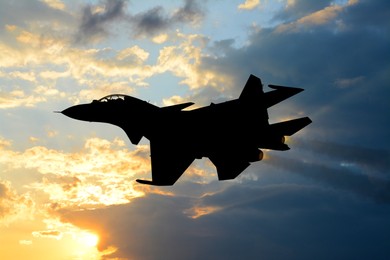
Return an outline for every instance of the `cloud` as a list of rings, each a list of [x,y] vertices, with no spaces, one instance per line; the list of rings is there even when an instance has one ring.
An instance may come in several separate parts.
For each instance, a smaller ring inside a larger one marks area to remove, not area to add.
[[[160,51],[154,64],[150,64],[150,53],[139,45],[135,45],[121,49],[115,50],[110,48],[96,49],[79,49],[69,43],[68,38],[58,38],[51,35],[42,36],[15,26],[13,31],[9,32],[18,42],[20,48],[16,48],[11,45],[0,45],[1,53],[11,55],[0,55],[1,67],[10,72],[6,73],[0,70],[2,81],[7,82],[18,80],[24,86],[23,91],[7,83],[1,93],[0,108],[9,108],[24,106],[34,106],[39,103],[68,98],[74,103],[99,98],[113,92],[125,93],[129,94],[133,92],[135,87],[148,85],[146,79],[154,75],[169,72],[184,79],[180,82],[189,86],[193,89],[209,85],[213,87],[220,86],[219,82],[223,79],[209,71],[199,70],[202,53],[202,49],[207,45],[207,38],[197,34],[188,35],[177,32],[171,36],[173,43],[167,44]],[[56,86],[57,82],[76,81],[65,86]],[[77,97],[74,92],[79,93]]]
[[[159,35],[158,35],[152,38],[152,40],[154,43],[161,44],[167,41],[168,39],[168,34],[161,34]]]
[[[245,10],[252,10],[258,6],[260,4],[260,0],[247,0],[242,4],[238,5],[238,9]]]
[[[69,43],[67,38],[57,38],[50,35],[44,37],[17,27],[12,34],[19,44],[17,49],[10,44],[0,44],[0,74],[3,83],[0,94],[0,108],[13,108],[23,106],[31,107],[48,100],[67,98],[70,92],[73,99],[75,89],[82,85],[86,85],[90,87],[80,92],[79,100],[99,98],[112,92],[132,93],[132,86],[141,86],[145,85],[144,79],[153,74],[153,67],[146,64],[149,53],[137,45],[118,50],[106,49],[77,49]],[[69,80],[76,80],[78,84],[72,90],[67,86],[66,91],[59,91],[60,87],[55,85],[57,81],[66,81]],[[10,82],[19,82],[16,86]]]
[[[336,79],[335,84],[341,88],[345,88],[358,85],[360,83],[364,80],[364,77],[362,76],[357,76],[359,77],[349,78]]]
[[[1,2],[0,17],[0,23],[2,26],[7,25],[11,29],[13,25],[24,29],[28,29],[34,27],[35,30],[42,31],[42,33],[52,33],[61,28],[61,32],[63,35],[67,33],[65,27],[59,26],[59,24],[74,25],[74,18],[72,14],[67,11],[64,4],[58,0],[21,0],[16,2],[6,1]],[[0,34],[6,43],[8,39],[4,34],[3,26],[0,30]],[[38,23],[39,21],[39,26],[34,26]]]
[[[207,38],[197,34],[187,35],[179,33],[176,36],[179,42],[178,44],[166,46],[161,49],[154,69],[155,73],[163,73],[168,71],[177,77],[184,78],[180,83],[188,85],[192,89],[200,88],[208,85],[210,81],[218,76],[209,71],[200,71],[199,68],[202,58],[202,48],[204,48],[207,43]]]
[[[63,10],[65,9],[65,4],[60,0],[40,0],[45,3],[50,7],[54,9]]]
[[[132,21],[134,24],[135,36],[148,35],[153,35],[169,27],[170,23],[168,18],[164,17],[163,11],[163,7],[159,6],[146,11],[147,12],[137,14],[132,17]]]
[[[286,1],[286,5],[285,8],[276,13],[273,19],[276,20],[280,20],[286,23],[293,21],[305,16],[310,15],[331,5],[332,1],[330,0],[321,0],[317,1],[303,0],[294,0],[290,1]]]
[[[366,168],[368,172],[369,171],[376,171],[380,173],[384,174],[383,177],[390,177],[384,175],[386,174],[390,175],[388,171],[390,168],[390,151],[385,149],[374,148],[370,148],[345,144],[335,143],[330,141],[326,141],[310,140],[295,139],[292,145],[295,147],[305,149],[311,152],[327,156],[331,158],[336,158],[336,159],[345,163],[356,164],[361,165],[363,172]]]
[[[283,24],[278,27],[277,30],[279,32],[295,30],[298,30],[303,27],[308,27],[322,25],[331,22],[337,21],[336,17],[343,11],[356,4],[359,1],[351,0],[344,5],[340,5],[336,4],[327,6],[322,9],[308,14],[292,22]]]
[[[178,104],[186,102],[189,102],[183,98],[179,96],[175,95],[176,96],[169,97],[171,98],[163,99],[163,105],[165,106],[169,106]]]
[[[2,109],[13,108],[22,106],[31,107],[35,106],[38,103],[45,101],[44,97],[26,95],[23,90],[14,90],[8,93],[2,92],[4,93],[0,93],[0,109]]]
[[[352,170],[348,169],[346,164],[343,164],[339,167],[331,167],[329,162],[325,161],[322,163],[308,162],[286,158],[286,157],[273,155],[268,157],[264,162],[287,171],[289,171],[309,179],[313,179],[336,188],[352,192],[366,198],[372,199],[372,200],[389,204],[390,202],[390,194],[389,190],[390,186],[390,181],[387,179],[379,178],[363,174],[358,174]]]
[[[113,92],[132,93],[137,86],[148,86],[146,79],[156,74],[168,72],[182,78],[181,84],[189,85],[193,89],[210,84],[215,86],[217,76],[207,71],[197,72],[202,50],[207,44],[207,38],[197,34],[188,35],[177,32],[169,35],[164,32],[156,34],[161,38],[151,38],[157,42],[166,44],[157,57],[157,61],[149,59],[151,53],[138,45],[134,45],[121,49],[103,48],[99,49],[89,48],[81,49],[74,45],[71,39],[74,23],[67,24],[65,19],[60,18],[47,32],[37,31],[34,27],[14,25],[8,25],[5,34],[8,40],[0,43],[0,73],[3,82],[0,96],[0,108],[9,109],[19,107],[32,107],[46,103],[67,98],[74,103],[78,103],[88,100],[95,99]],[[131,24],[125,1],[106,1],[96,5],[85,6],[84,22],[80,24],[79,32],[85,31],[86,41],[90,38],[99,37],[110,32],[109,25],[120,20]],[[161,7],[161,16],[168,20],[168,27],[185,23],[194,25],[198,23],[204,15],[204,11],[197,1],[184,1],[181,7],[169,12]],[[140,21],[148,18],[147,14],[141,19],[142,14],[134,14]],[[8,83],[19,81],[18,85]],[[55,12],[51,7],[47,12]],[[150,30],[140,26],[146,30],[142,34]],[[63,27],[65,32],[60,32]]]
[[[32,219],[35,209],[35,204],[31,198],[28,193],[20,195],[11,187],[11,182],[0,179],[0,226],[6,225],[6,226],[15,221],[21,219],[23,220]]]
[[[198,24],[203,18],[205,14],[203,8],[199,5],[199,1],[195,0],[185,0],[184,2],[184,6],[181,7],[174,12],[172,17],[172,21],[177,22],[183,23]]]
[[[99,39],[108,35],[109,30],[106,27],[110,26],[114,22],[125,18],[126,16],[125,12],[126,4],[126,0],[106,0],[99,5],[94,6],[90,5],[85,6],[83,9],[80,28],[78,33],[76,37],[76,41],[81,42],[85,40],[90,40]]]
[[[28,246],[33,244],[34,243],[30,240],[19,240],[19,244],[21,245],[25,245]]]

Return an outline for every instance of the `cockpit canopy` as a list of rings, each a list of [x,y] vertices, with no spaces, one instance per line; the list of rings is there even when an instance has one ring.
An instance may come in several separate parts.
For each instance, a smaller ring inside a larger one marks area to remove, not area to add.
[[[122,94],[110,94],[98,100],[93,100],[92,103],[99,104],[99,103],[108,104],[126,104],[127,106],[137,104],[142,104],[147,102],[138,99],[134,97]]]
[[[106,96],[96,101],[100,102],[104,102],[119,101],[123,101],[127,99],[130,99],[131,97],[126,95],[120,94],[113,94]]]

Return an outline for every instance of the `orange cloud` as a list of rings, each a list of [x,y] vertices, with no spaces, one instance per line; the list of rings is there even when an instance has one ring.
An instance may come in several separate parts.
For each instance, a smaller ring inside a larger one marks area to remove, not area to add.
[[[296,21],[287,24],[283,24],[277,27],[276,32],[282,33],[281,32],[298,30],[303,27],[320,25],[328,23],[335,20],[341,11],[342,12],[345,8],[347,8],[358,3],[358,0],[349,0],[346,4],[342,5],[334,4],[326,7],[318,11],[312,13],[301,18]],[[293,2],[288,4],[293,5]]]
[[[211,206],[196,206],[184,211],[184,214],[193,219],[196,219],[200,217],[214,213],[222,209],[221,207]]]

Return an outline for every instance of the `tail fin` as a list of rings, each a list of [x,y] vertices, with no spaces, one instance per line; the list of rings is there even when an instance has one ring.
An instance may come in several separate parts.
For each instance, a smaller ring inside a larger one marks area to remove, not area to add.
[[[257,99],[262,95],[264,94],[262,86],[263,86],[260,78],[257,77],[251,74],[247,81],[245,86],[239,98],[241,100],[250,100]]]

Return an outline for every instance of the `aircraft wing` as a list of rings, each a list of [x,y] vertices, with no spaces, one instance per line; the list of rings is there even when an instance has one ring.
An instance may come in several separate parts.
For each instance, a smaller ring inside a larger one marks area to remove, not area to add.
[[[164,142],[154,141],[150,141],[151,157],[152,180],[141,180],[137,179],[137,182],[144,184],[154,185],[161,186],[169,186],[174,184],[195,159],[195,156],[188,150],[178,144],[174,145]]]
[[[218,176],[218,179],[221,180],[233,179],[235,178],[251,164],[249,162],[250,160],[243,157],[235,156],[236,157],[230,156],[225,156],[227,155],[223,153],[219,153],[217,154],[209,157],[209,158],[216,167]]]

